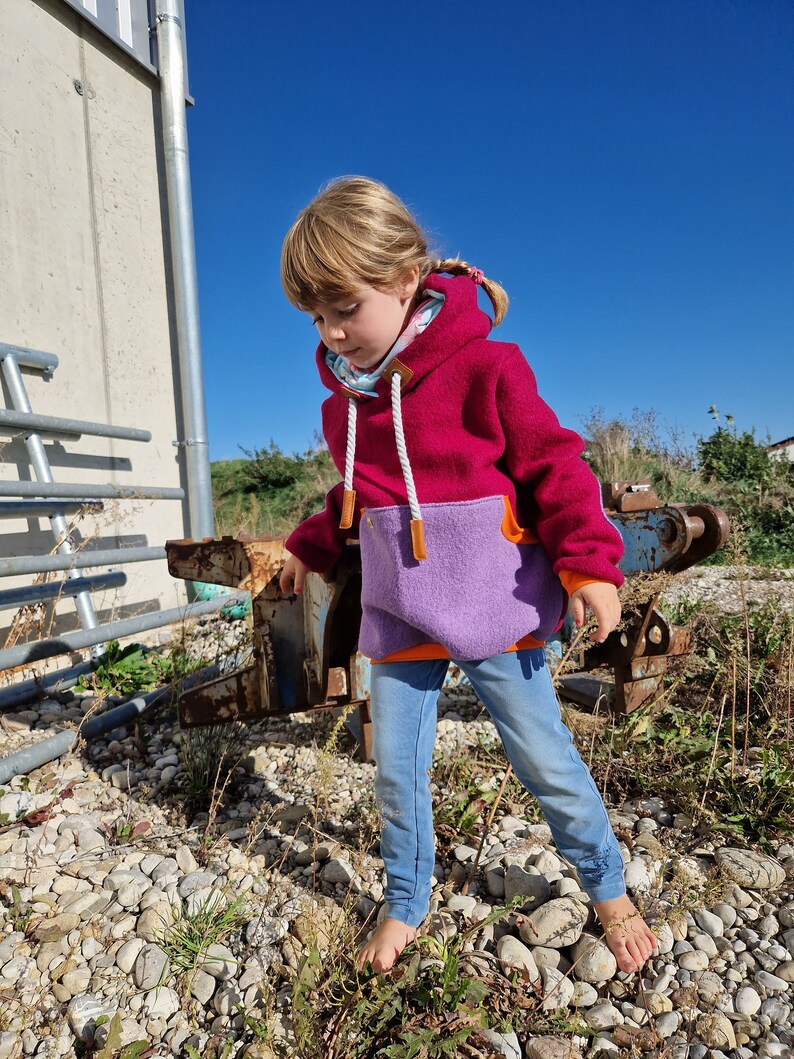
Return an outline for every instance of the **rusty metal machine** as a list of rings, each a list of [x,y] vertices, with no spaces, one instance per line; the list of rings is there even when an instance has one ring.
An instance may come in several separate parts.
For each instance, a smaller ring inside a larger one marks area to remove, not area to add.
[[[168,541],[166,546],[169,570],[173,576],[249,592],[252,598],[253,634],[253,664],[184,693],[179,701],[180,721],[185,727],[249,720],[349,704],[358,705],[358,718],[354,728],[364,756],[369,756],[369,661],[356,651],[360,618],[360,563],[357,542],[349,542],[331,577],[308,574],[301,597],[284,597],[278,589],[278,574],[287,555],[281,538],[227,538]],[[604,485],[604,509],[623,537],[626,552],[620,566],[625,574],[684,570],[723,547],[730,527],[725,513],[708,505],[661,505],[648,482],[617,482]],[[659,693],[668,658],[689,651],[688,630],[672,625],[658,608],[658,595],[627,616],[622,628],[602,643],[583,652],[583,668],[612,665],[615,676],[615,711],[626,714]]]

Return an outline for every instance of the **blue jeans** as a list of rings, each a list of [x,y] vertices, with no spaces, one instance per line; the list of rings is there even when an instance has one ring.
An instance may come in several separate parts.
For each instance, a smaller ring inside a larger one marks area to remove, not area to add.
[[[456,661],[492,717],[518,780],[538,799],[560,853],[577,869],[583,887],[594,902],[612,899],[625,894],[622,856],[598,791],[562,720],[542,648],[502,654],[479,661]],[[435,858],[432,810],[428,776],[435,742],[438,697],[449,662],[445,660],[373,664],[371,671],[371,708],[374,757],[377,765],[375,792],[382,822],[381,851],[386,870],[387,884],[384,897],[389,916],[415,927],[427,916]]]

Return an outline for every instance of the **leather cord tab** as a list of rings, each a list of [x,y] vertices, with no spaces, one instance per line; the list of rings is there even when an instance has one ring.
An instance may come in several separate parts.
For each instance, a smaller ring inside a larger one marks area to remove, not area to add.
[[[340,529],[348,529],[352,527],[355,507],[356,491],[344,489],[342,511],[339,526]]]
[[[424,523],[422,519],[417,520],[411,519],[410,526],[413,549],[413,555],[416,560],[426,560],[427,556],[425,543],[424,528]]]

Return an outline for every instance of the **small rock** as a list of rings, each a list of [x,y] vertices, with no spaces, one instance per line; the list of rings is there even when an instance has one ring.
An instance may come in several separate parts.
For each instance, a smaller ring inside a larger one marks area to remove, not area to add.
[[[550,885],[547,879],[542,875],[535,875],[527,872],[518,864],[509,864],[505,871],[504,880],[504,896],[506,901],[511,901],[518,896],[524,896],[528,899],[521,908],[537,907],[548,901],[550,897]]]
[[[146,991],[155,989],[162,981],[166,975],[169,962],[167,954],[157,945],[153,943],[147,943],[141,950],[136,958],[133,968],[133,977],[139,989]]]
[[[110,1018],[115,1012],[117,1008],[109,1003],[101,1002],[91,994],[74,997],[69,1003],[66,1014],[69,1025],[75,1037],[87,1044],[93,1040],[97,1019],[104,1015]]]
[[[145,945],[145,941],[141,938],[136,938],[127,942],[118,949],[116,953],[116,964],[126,975],[131,973],[138,955]]]
[[[173,909],[170,903],[166,900],[145,909],[137,919],[135,930],[138,937],[148,941],[153,941],[162,935],[164,929],[173,922]]]
[[[724,932],[724,924],[720,916],[715,914],[704,908],[700,908],[695,913],[695,920],[700,927],[712,938],[721,937]]]
[[[787,992],[789,988],[788,982],[781,978],[764,970],[759,970],[755,976],[755,981],[760,985],[768,992]]]
[[[178,885],[177,890],[180,897],[185,898],[199,889],[205,889],[211,887],[217,881],[217,877],[213,874],[201,871],[194,871],[183,876]]]
[[[588,933],[583,933],[572,947],[571,952],[571,958],[573,962],[573,973],[582,980],[591,984],[604,982],[614,977],[617,971],[617,963],[614,956],[607,946],[605,942]]]
[[[593,1006],[588,1011],[584,1013],[584,1019],[588,1026],[595,1030],[607,1030],[623,1023],[624,1019],[620,1011],[607,1001]]]
[[[737,991],[734,998],[734,1008],[736,1012],[743,1015],[752,1016],[756,1014],[760,1008],[762,1003],[761,998],[755,989],[749,986],[744,986]]]
[[[197,967],[189,976],[189,991],[199,1002],[202,1006],[206,1007],[211,1000],[217,986],[217,981],[213,976]]]
[[[681,1016],[678,1012],[672,1011],[663,1014],[656,1018],[655,1024],[657,1032],[662,1039],[666,1039],[672,1036],[677,1031],[681,1021]]]
[[[166,1020],[179,1011],[181,1005],[179,996],[175,990],[165,986],[161,986],[146,993],[144,997],[143,1010],[150,1019],[162,1018]]]
[[[141,1025],[130,1018],[122,1018],[117,1020],[114,1028],[118,1036],[114,1038],[118,1047],[122,1047],[140,1042],[148,1042],[147,1034]],[[94,1042],[99,1048],[105,1048],[111,1029],[112,1023],[108,1022],[99,1027],[96,1031]]]
[[[235,1005],[241,1005],[242,999],[233,986],[229,985],[219,987],[212,1000],[212,1007],[218,1014],[227,1016],[232,1014],[235,1010]]]
[[[64,912],[50,919],[45,920],[36,927],[33,933],[36,940],[43,942],[56,941],[64,937],[81,924],[80,916],[74,913]]]
[[[326,862],[321,874],[324,881],[332,885],[345,885],[351,883],[355,878],[355,871],[351,863],[346,858],[332,858]]]
[[[186,876],[198,871],[198,864],[190,848],[186,845],[182,843],[177,850],[175,856],[176,863],[181,872]]]
[[[505,1034],[491,1029],[482,1031],[482,1034],[505,1059],[522,1059],[521,1049],[517,1035],[513,1031]]]
[[[552,1011],[567,1007],[573,998],[574,990],[572,981],[559,970],[552,968],[542,968],[540,972],[542,981],[544,998],[541,1005],[543,1011]]]
[[[214,944],[208,947],[205,959],[201,966],[202,970],[219,981],[226,981],[234,977],[238,966],[238,962],[229,948],[221,944]]]
[[[531,951],[517,939],[510,935],[503,935],[496,944],[496,953],[505,975],[509,975],[517,970],[523,974],[529,982],[535,983],[540,981],[540,974]]]
[[[678,960],[679,966],[691,972],[703,971],[708,968],[709,962],[709,958],[708,954],[700,950],[693,950],[682,953]]]
[[[569,1039],[545,1036],[543,1037],[529,1038],[526,1044],[525,1051],[526,1059],[581,1059],[581,1050]]]
[[[598,992],[592,985],[587,982],[580,980],[574,981],[574,993],[572,999],[572,1003],[575,1008],[580,1009],[589,1008],[598,1002]]]
[[[673,1004],[669,997],[661,993],[652,991],[647,991],[644,996],[644,1005],[649,1014],[655,1016],[659,1016],[673,1011]]]
[[[638,891],[647,892],[651,887],[651,879],[646,862],[641,858],[634,858],[624,867],[624,879],[626,887],[634,891]]]

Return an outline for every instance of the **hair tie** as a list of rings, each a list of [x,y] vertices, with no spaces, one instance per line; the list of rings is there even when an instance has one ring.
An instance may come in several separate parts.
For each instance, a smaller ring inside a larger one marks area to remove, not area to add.
[[[470,268],[469,273],[470,276],[473,280],[476,285],[481,285],[483,281],[484,277],[482,270],[475,268]]]

